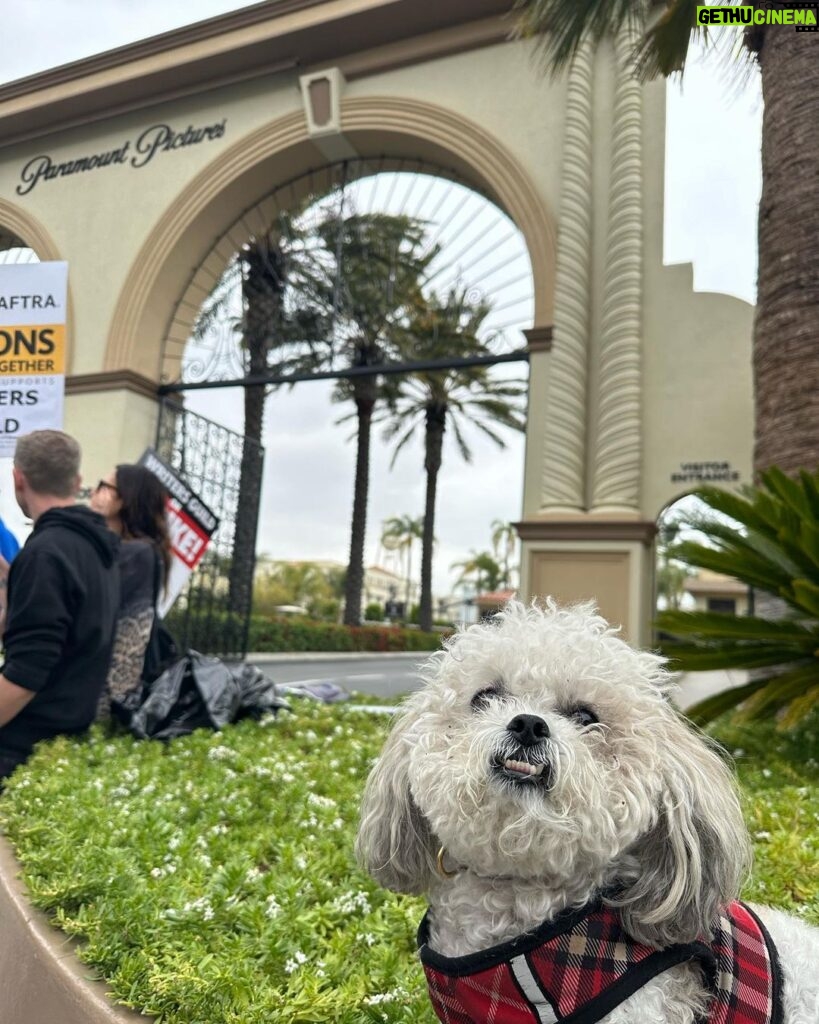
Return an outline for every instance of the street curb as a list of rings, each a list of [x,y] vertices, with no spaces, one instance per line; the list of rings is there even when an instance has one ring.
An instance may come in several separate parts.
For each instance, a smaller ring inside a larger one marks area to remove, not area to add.
[[[91,968],[81,963],[75,953],[77,942],[52,926],[45,914],[30,905],[26,889],[19,877],[21,868],[6,837],[0,833],[0,986],[3,1024],[148,1024],[155,1019],[114,1004],[108,995],[105,983],[93,978]]]
[[[428,651],[417,652],[274,652],[266,653],[262,652],[250,653],[245,656],[245,660],[252,664],[262,662],[323,662],[343,660],[357,661],[362,660],[404,660],[425,658],[434,652]]]

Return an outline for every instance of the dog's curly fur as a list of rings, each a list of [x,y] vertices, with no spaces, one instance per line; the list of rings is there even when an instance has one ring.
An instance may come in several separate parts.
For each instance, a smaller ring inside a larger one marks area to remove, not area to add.
[[[708,934],[718,908],[736,898],[750,864],[750,850],[731,770],[719,751],[687,723],[670,702],[671,680],[659,656],[630,648],[588,604],[562,609],[549,600],[541,607],[512,602],[493,621],[464,629],[426,663],[424,688],[408,699],[367,782],[357,845],[359,860],[383,886],[397,891],[429,894],[432,948],[449,957],[473,953],[525,933],[568,907],[581,906],[601,891],[614,892],[624,928],[637,940],[660,947]],[[785,1024],[819,1024],[819,930],[769,908],[756,908],[778,945],[784,980]],[[708,996],[697,968],[683,964],[659,976],[605,1017],[606,1024],[691,1024],[706,1009]],[[436,869],[436,854],[443,847],[448,878]]]

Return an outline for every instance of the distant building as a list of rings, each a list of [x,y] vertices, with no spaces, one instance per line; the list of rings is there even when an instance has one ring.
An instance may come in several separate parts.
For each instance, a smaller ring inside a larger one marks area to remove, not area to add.
[[[391,599],[403,604],[407,597],[407,582],[405,578],[379,565],[371,565],[365,569],[364,585],[362,595],[362,611],[369,603],[378,603],[383,606]],[[324,573],[346,569],[346,564],[332,560],[280,560],[260,559],[257,563],[256,573],[257,577],[273,575],[279,567],[286,565],[291,566],[311,566]],[[420,596],[420,585],[412,580],[409,587],[410,606],[418,603]]]
[[[378,564],[365,568],[363,605],[376,602],[383,605],[392,600],[406,604],[408,587],[406,579]],[[409,589],[409,599],[410,607],[419,602],[420,594],[420,584],[410,580]],[[410,609],[406,609],[405,614],[409,614]]]
[[[694,610],[729,613],[743,616],[749,614],[749,589],[746,585],[733,578],[709,570],[701,569],[696,576],[690,577],[684,581],[683,590],[694,599]]]
[[[472,603],[478,608],[478,618],[482,619],[498,613],[509,600],[515,596],[516,591],[512,589],[504,589],[502,590],[481,593],[475,596]]]

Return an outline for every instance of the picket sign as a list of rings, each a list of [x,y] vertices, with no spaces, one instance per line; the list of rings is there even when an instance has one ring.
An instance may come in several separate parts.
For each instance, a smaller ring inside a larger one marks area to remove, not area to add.
[[[157,605],[160,617],[164,617],[186,584],[191,574],[200,562],[220,521],[177,471],[160,458],[152,448],[148,448],[137,462],[155,474],[169,492],[166,507],[173,558],[166,588]]]

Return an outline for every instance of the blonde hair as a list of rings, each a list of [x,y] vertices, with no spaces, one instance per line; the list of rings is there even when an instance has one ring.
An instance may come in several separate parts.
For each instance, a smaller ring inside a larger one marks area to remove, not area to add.
[[[67,498],[73,496],[78,489],[81,452],[78,442],[66,433],[55,430],[38,430],[20,438],[17,443],[14,458],[14,465],[25,477],[32,491],[38,494]]]

